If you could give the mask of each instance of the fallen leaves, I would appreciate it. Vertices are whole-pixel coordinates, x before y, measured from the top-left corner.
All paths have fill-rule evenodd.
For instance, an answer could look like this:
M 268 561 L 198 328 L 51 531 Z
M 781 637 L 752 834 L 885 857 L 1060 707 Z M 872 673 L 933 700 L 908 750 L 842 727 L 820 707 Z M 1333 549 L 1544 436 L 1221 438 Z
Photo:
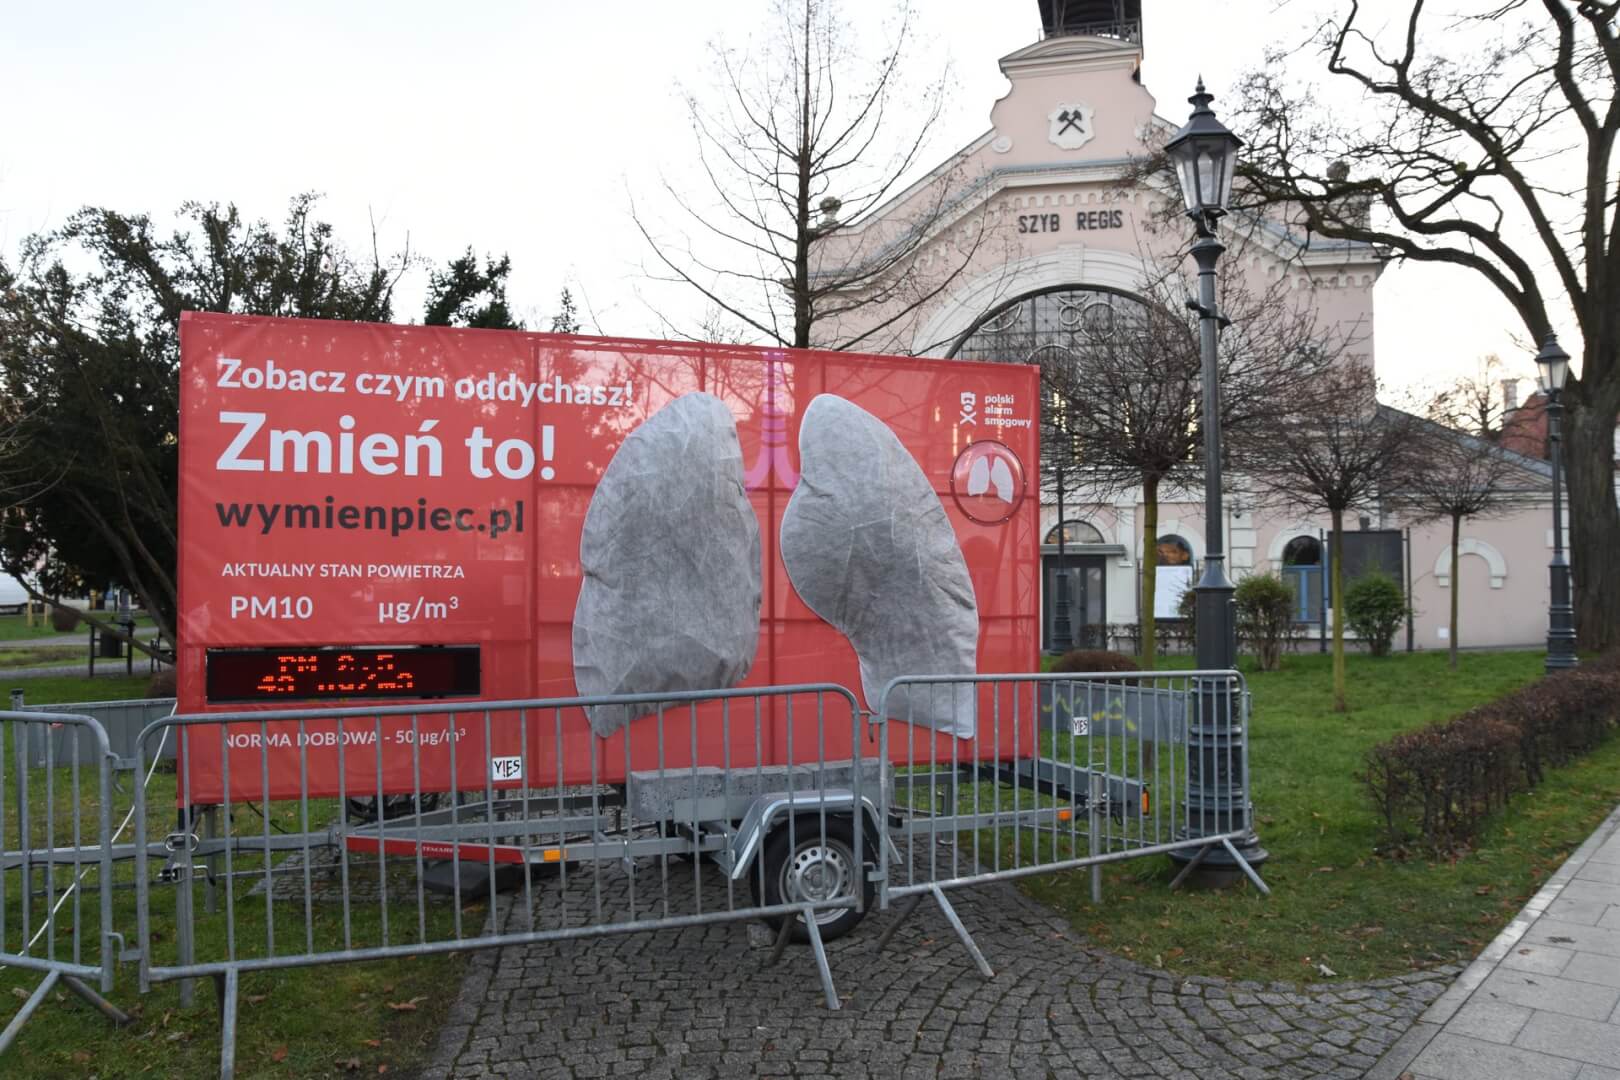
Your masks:
M 398 1012 L 412 1012 L 417 1011 L 419 1002 L 427 1000 L 426 995 L 413 998 L 407 1001 L 399 1002 L 387 1002 L 386 1004 L 389 1009 Z

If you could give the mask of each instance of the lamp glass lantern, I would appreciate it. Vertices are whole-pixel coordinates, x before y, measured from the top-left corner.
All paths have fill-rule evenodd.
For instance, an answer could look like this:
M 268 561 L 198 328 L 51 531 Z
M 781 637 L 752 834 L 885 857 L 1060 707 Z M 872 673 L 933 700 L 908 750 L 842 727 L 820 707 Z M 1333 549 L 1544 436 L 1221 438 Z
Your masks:
M 1244 142 L 1220 122 L 1208 106 L 1213 99 L 1200 79 L 1195 94 L 1188 99 L 1195 108 L 1187 123 L 1167 142 L 1165 150 L 1175 167 L 1188 214 L 1196 219 L 1211 220 L 1225 214 L 1229 205 L 1238 151 Z
M 1570 357 L 1558 344 L 1554 335 L 1550 331 L 1544 339 L 1542 346 L 1536 357 L 1538 384 L 1544 393 L 1558 393 L 1562 391 L 1568 374 Z

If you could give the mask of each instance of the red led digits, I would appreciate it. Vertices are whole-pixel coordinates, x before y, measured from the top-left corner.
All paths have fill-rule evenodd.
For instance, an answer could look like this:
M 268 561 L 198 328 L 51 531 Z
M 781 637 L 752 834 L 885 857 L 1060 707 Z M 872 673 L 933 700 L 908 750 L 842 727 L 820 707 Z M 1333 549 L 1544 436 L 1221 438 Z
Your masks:
M 376 649 L 329 646 L 292 652 L 269 648 L 210 649 L 207 653 L 207 701 L 221 703 L 273 699 L 283 701 L 346 698 L 399 698 L 470 697 L 479 695 L 481 679 L 480 649 L 475 646 L 410 646 Z
M 272 674 L 265 674 L 254 687 L 258 692 L 268 694 L 298 694 L 300 690 L 299 674 L 316 672 L 318 663 L 318 656 L 295 654 L 277 654 L 274 659 L 278 669 Z

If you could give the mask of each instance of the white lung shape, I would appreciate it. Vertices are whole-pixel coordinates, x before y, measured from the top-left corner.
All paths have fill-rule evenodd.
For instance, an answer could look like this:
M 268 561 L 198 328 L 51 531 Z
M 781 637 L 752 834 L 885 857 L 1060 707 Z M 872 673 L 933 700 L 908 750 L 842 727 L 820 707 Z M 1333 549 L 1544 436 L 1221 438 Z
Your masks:
M 889 428 L 864 410 L 835 395 L 820 395 L 806 409 L 799 436 L 801 479 L 783 515 L 779 550 L 793 586 L 808 607 L 850 639 L 859 661 L 863 693 L 869 708 L 876 710 L 884 686 L 893 677 L 908 675 L 970 675 L 975 672 L 979 624 L 971 578 L 945 510 L 920 467 Z M 889 696 L 887 712 L 892 719 L 928 726 L 965 738 L 974 735 L 976 691 L 972 684 L 922 685 Z
M 989 471 L 989 484 L 993 486 L 997 496 L 1002 501 L 1012 505 L 1015 496 L 1014 487 L 1014 479 L 1010 468 L 1003 458 L 997 457 Z
M 982 456 L 976 456 L 970 465 L 967 486 L 967 495 L 974 496 L 982 494 L 989 490 L 991 477 L 990 469 L 987 460 Z
M 761 550 L 758 520 L 745 492 L 740 444 L 730 410 L 712 394 L 692 393 L 673 400 L 624 440 L 604 472 L 587 511 L 579 551 L 584 579 L 575 612 L 572 637 L 576 687 L 582 695 L 717 689 L 734 686 L 746 677 L 754 658 L 760 630 Z M 606 736 L 656 706 L 592 706 L 586 710 L 595 733 Z

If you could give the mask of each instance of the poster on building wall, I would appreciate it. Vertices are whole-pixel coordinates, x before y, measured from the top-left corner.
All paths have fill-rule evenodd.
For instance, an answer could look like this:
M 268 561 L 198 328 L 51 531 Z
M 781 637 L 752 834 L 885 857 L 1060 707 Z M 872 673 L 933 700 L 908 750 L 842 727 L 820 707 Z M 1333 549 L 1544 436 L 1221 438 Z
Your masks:
M 611 779 L 657 758 L 644 707 L 603 706 L 566 713 L 566 741 L 535 713 L 493 712 L 449 721 L 433 704 L 830 682 L 848 687 L 867 710 L 896 674 L 1032 671 L 1038 649 L 1038 371 L 1033 367 L 524 333 L 189 314 L 182 319 L 179 694 L 183 714 L 414 704 L 423 709 L 365 721 L 250 721 L 192 730 L 193 802 L 216 801 L 227 781 L 237 798 L 378 790 L 375 750 L 381 748 L 386 792 L 412 790 L 411 748 L 420 747 L 424 788 Z M 702 708 L 666 728 L 664 765 L 750 763 L 757 750 L 750 724 L 722 733 L 717 710 Z M 979 735 L 972 695 L 963 701 L 910 703 L 910 721 L 945 739 Z M 758 753 L 785 761 L 790 729 L 772 720 Z M 803 723 L 790 737 L 804 760 L 817 736 Z M 878 510 L 906 527 L 871 529 Z
M 1155 567 L 1156 583 L 1154 614 L 1156 619 L 1175 619 L 1181 617 L 1180 605 L 1183 594 L 1192 586 L 1192 566 L 1183 565 Z

